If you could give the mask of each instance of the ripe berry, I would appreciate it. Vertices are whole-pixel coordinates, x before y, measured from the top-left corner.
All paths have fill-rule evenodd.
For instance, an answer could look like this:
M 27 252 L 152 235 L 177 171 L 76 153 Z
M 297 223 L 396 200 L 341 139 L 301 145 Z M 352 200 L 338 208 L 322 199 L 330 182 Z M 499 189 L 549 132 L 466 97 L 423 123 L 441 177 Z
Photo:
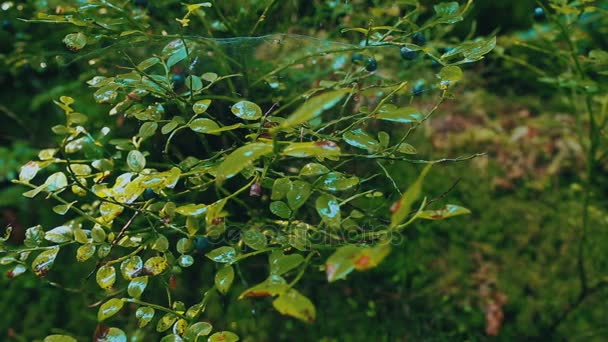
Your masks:
M 171 79 L 172 84 L 173 82 L 173 87 L 176 88 L 180 88 L 184 86 L 185 84 L 185 76 L 182 74 L 174 74 Z
M 407 60 L 411 60 L 415 59 L 418 55 L 419 52 L 415 50 L 413 50 L 405 46 L 400 49 L 400 54 L 403 59 Z
M 426 44 L 426 38 L 420 31 L 412 36 L 412 42 L 417 45 L 422 46 Z
M 412 90 L 412 95 L 414 96 L 418 96 L 422 94 L 424 90 L 424 83 L 422 82 L 417 82 L 414 86 Z
M 2 29 L 8 32 L 13 33 L 15 32 L 15 29 L 11 21 L 9 20 L 3 20 L 1 24 Z
M 351 56 L 351 62 L 355 63 L 360 62 L 362 62 L 364 59 L 363 55 L 359 54 L 360 53 L 356 53 Z
M 542 7 L 535 7 L 533 13 L 533 18 L 538 21 L 540 21 L 544 19 L 545 17 L 545 13 Z
M 211 245 L 210 241 L 205 237 L 196 237 L 194 241 L 195 248 L 197 252 L 202 253 L 206 252 L 209 248 Z
M 371 57 L 370 57 L 366 59 L 365 64 L 365 69 L 370 72 L 372 72 L 376 70 L 378 66 L 378 64 L 375 58 Z

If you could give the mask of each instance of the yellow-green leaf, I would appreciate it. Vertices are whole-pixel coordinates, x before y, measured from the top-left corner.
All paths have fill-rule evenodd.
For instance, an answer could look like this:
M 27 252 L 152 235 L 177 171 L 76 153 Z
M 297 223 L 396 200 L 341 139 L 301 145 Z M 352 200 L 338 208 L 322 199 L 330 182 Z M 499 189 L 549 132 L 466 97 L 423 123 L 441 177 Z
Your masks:
M 97 318 L 101 322 L 114 315 L 120 311 L 124 305 L 124 300 L 117 298 L 112 298 L 101 305 L 98 311 Z
M 230 288 L 233 282 L 234 278 L 234 270 L 231 265 L 226 267 L 220 268 L 217 272 L 214 279 L 215 285 L 219 292 L 223 294 L 226 294 Z
M 217 167 L 216 172 L 217 173 L 216 178 L 218 182 L 221 182 L 236 175 L 246 167 L 251 165 L 254 161 L 263 156 L 273 152 L 273 146 L 269 143 L 257 142 L 259 143 L 251 143 L 243 146 L 234 151 L 224 159 L 222 163 Z
M 290 289 L 282 294 L 276 299 L 273 301 L 273 305 L 277 311 L 284 315 L 288 315 L 296 318 L 308 323 L 312 323 L 316 318 L 316 311 L 314 305 L 310 300 L 295 289 Z
M 96 274 L 96 280 L 99 286 L 103 289 L 107 289 L 111 288 L 114 284 L 116 280 L 116 272 L 115 268 L 111 265 L 104 265 L 99 268 Z
M 394 228 L 401 224 L 410 212 L 412 205 L 419 197 L 421 193 L 423 180 L 433 164 L 428 164 L 423 170 L 419 176 L 413 184 L 404 192 L 402 197 L 396 202 L 395 202 L 391 208 L 392 214 L 391 219 L 390 228 Z
M 304 123 L 320 115 L 324 111 L 336 105 L 345 95 L 351 91 L 350 89 L 341 89 L 339 90 L 331 91 L 314 97 L 308 100 L 303 104 L 284 121 L 279 127 L 282 129 L 293 127 Z

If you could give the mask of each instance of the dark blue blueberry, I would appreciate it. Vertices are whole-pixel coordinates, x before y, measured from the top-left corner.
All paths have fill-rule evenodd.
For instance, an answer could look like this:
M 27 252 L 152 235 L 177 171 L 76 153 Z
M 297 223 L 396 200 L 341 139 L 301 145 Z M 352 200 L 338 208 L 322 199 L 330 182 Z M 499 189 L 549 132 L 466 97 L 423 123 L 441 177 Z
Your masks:
M 143 192 L 143 197 L 145 201 L 146 201 L 157 198 L 158 196 L 152 189 L 148 188 Z
M 197 252 L 201 253 L 205 253 L 211 246 L 211 244 L 207 238 L 203 236 L 204 237 L 196 237 L 194 241 L 194 245 Z
M 415 59 L 418 55 L 419 52 L 415 50 L 413 50 L 405 46 L 400 49 L 400 54 L 403 59 L 407 60 L 411 60 Z
M 9 20 L 3 20 L 1 25 L 3 30 L 8 31 L 6 32 L 14 33 L 15 31 L 15 29 L 13 23 Z
M 365 60 L 365 69 L 370 72 L 372 72 L 376 70 L 378 66 L 378 64 L 375 58 L 371 57 L 370 57 Z
M 417 96 L 421 95 L 424 91 L 424 83 L 422 82 L 417 82 L 414 86 L 412 90 L 412 94 L 413 96 Z
M 362 62 L 364 60 L 364 56 L 363 55 L 358 53 L 354 53 L 351 57 L 351 62 L 355 63 L 360 62 Z
M 533 18 L 538 21 L 540 21 L 544 19 L 545 17 L 545 13 L 542 7 L 535 7 L 533 11 Z
M 171 81 L 173 84 L 174 88 L 180 88 L 184 86 L 185 84 L 185 76 L 182 74 L 174 74 L 171 79 Z
M 417 45 L 422 46 L 426 44 L 426 37 L 420 32 L 416 33 L 412 36 L 412 42 Z

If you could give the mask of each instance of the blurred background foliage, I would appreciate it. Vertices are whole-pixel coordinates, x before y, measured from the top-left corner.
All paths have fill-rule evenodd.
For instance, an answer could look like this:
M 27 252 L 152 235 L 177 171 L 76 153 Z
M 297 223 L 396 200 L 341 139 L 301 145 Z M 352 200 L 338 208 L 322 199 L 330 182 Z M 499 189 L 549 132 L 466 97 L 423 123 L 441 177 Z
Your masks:
M 296 340 L 344 341 L 447 340 L 504 340 L 541 339 L 601 341 L 608 337 L 605 318 L 608 313 L 608 291 L 600 289 L 568 313 L 568 306 L 576 299 L 579 285 L 576 252 L 578 247 L 584 163 L 584 141 L 576 109 L 560 91 L 540 79 L 530 68 L 522 67 L 521 62 L 532 63 L 549 73 L 560 74 L 559 65 L 544 54 L 512 43 L 513 39 L 548 42 L 546 22 L 533 20 L 533 0 L 504 1 L 476 1 L 470 15 L 450 31 L 442 32 L 435 44 L 449 44 L 450 38 L 498 34 L 500 46 L 519 60 L 508 60 L 495 53 L 465 71 L 465 81 L 456 89 L 458 102 L 443 104 L 439 113 L 415 136 L 419 153 L 432 159 L 487 151 L 487 156 L 466 162 L 445 164 L 435 168 L 424 187 L 437 196 L 447 190 L 451 203 L 467 205 L 473 215 L 408 230 L 402 243 L 380 267 L 331 285 L 324 284 L 322 273 L 300 285 L 317 306 L 318 321 L 312 326 L 276 314 L 269 304 L 213 298 L 209 310 L 209 320 L 220 320 L 247 341 Z M 67 64 L 51 58 L 60 52 L 69 61 L 74 55 L 63 47 L 62 40 L 74 27 L 21 21 L 41 13 L 58 14 L 81 1 L 4 1 L 0 3 L 0 85 L 0 211 L 3 227 L 13 225 L 17 241 L 26 228 L 37 224 L 52 226 L 57 219 L 43 199 L 24 200 L 21 188 L 10 185 L 22 165 L 55 142 L 49 128 L 62 121 L 62 113 L 51 102 L 64 93 L 78 99 L 90 118 L 99 128 L 115 119 L 92 101 L 92 91 L 82 84 L 93 76 L 88 58 Z M 240 37 L 281 32 L 307 35 L 330 40 L 352 41 L 361 38 L 351 33 L 340 34 L 341 28 L 385 24 L 404 14 L 403 10 L 411 1 L 352 0 L 348 1 L 226 1 L 214 1 L 205 18 L 193 19 L 186 33 L 212 37 Z M 29 273 L 14 279 L 0 277 L 0 335 L 2 340 L 29 341 L 66 330 L 88 341 L 96 324 L 95 309 L 83 310 L 90 302 L 87 294 L 69 292 L 82 281 L 72 275 L 88 273 L 86 268 L 67 260 L 57 260 L 51 280 L 41 281 Z M 590 277 L 601 279 L 608 275 L 605 253 L 608 245 L 605 163 L 598 164 L 597 196 L 591 207 L 589 231 L 585 248 Z M 121 1 L 123 12 L 151 32 L 178 32 L 182 29 L 176 19 L 186 14 L 180 1 Z M 608 49 L 606 11 L 603 18 L 586 18 L 576 25 L 577 52 L 584 56 L 592 49 Z M 389 59 L 386 64 L 409 79 L 427 79 L 434 65 L 429 59 L 412 66 Z M 418 173 L 419 167 L 398 162 L 391 167 L 398 184 L 408 184 Z M 211 280 L 194 277 L 179 281 L 176 293 L 196 292 Z M 91 51 L 112 45 L 111 38 L 99 37 L 98 45 L 90 47 Z M 136 330 L 133 317 L 124 316 L 126 332 Z M 606 91 L 606 77 L 598 76 L 596 82 Z M 427 87 L 418 101 L 423 102 L 433 89 Z M 256 24 L 268 5 L 265 21 Z M 608 9 L 606 0 L 595 5 Z M 423 1 L 429 7 L 438 1 Z

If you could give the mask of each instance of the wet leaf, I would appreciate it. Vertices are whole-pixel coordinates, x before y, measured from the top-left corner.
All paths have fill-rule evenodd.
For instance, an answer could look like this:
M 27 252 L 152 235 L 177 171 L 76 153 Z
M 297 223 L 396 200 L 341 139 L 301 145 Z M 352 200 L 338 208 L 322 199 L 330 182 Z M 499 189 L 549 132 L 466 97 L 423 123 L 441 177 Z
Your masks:
M 159 332 L 163 332 L 167 330 L 174 324 L 177 319 L 177 317 L 171 313 L 167 313 L 160 319 L 159 320 L 156 327 L 156 331 Z
M 218 183 L 226 179 L 233 177 L 260 157 L 267 155 L 273 152 L 273 148 L 272 144 L 266 143 L 250 143 L 239 148 L 226 157 L 216 170 Z
M 193 257 L 190 255 L 181 255 L 177 260 L 179 265 L 184 268 L 189 267 L 192 265 L 193 265 L 194 261 Z
M 45 239 L 52 242 L 57 243 L 62 243 L 74 240 L 73 239 L 72 227 L 63 225 L 50 230 L 45 233 Z
M 350 92 L 350 89 L 341 89 L 339 90 L 331 91 L 314 97 L 309 99 L 294 112 L 279 126 L 281 129 L 293 127 L 305 123 L 318 116 L 324 111 L 336 105 L 346 94 Z
M 98 285 L 103 289 L 107 289 L 111 288 L 114 284 L 116 280 L 116 272 L 115 268 L 111 265 L 102 265 L 98 270 L 96 274 L 96 280 Z
M 136 312 L 136 317 L 138 321 L 138 327 L 141 328 L 145 327 L 153 318 L 155 313 L 154 309 L 150 307 L 143 306 L 139 308 L 138 308 Z
M 79 32 L 77 33 L 73 33 L 69 34 L 64 37 L 63 42 L 67 47 L 69 49 L 73 51 L 77 51 L 80 50 L 86 46 L 87 42 L 87 38 L 83 33 Z
M 274 214 L 284 219 L 288 219 L 291 217 L 292 211 L 286 203 L 281 201 L 275 201 L 270 203 L 270 211 Z
M 401 224 L 409 214 L 411 210 L 412 204 L 417 200 L 421 193 L 422 189 L 422 183 L 432 164 L 428 164 L 423 170 L 419 176 L 413 184 L 404 192 L 402 197 L 396 202 L 391 209 L 392 213 L 391 219 L 390 228 L 394 228 Z
M 235 342 L 239 340 L 239 338 L 236 334 L 229 331 L 220 331 L 222 332 L 217 332 L 210 336 L 208 340 L 208 342 Z
M 353 176 L 349 178 L 345 175 L 341 173 L 337 172 L 331 172 L 325 175 L 324 175 L 318 179 L 317 183 L 321 189 L 334 192 L 339 191 L 345 191 L 353 188 L 359 184 L 359 179 Z
M 348 274 L 355 270 L 366 270 L 375 267 L 387 256 L 390 251 L 390 244 L 386 242 L 382 242 L 373 247 L 363 247 L 351 245 L 342 246 L 335 251 L 328 259 L 325 266 L 328 283 L 341 279 L 345 279 Z
M 447 66 L 442 68 L 440 72 L 437 74 L 437 78 L 441 81 L 441 84 L 446 86 L 451 85 L 457 82 L 462 78 L 463 74 L 462 70 L 456 66 Z
M 373 152 L 380 150 L 381 146 L 379 142 L 370 135 L 361 129 L 355 129 L 344 133 L 342 137 L 346 143 L 350 145 L 355 147 Z
M 192 108 L 195 114 L 201 114 L 207 111 L 212 101 L 208 99 L 203 99 L 205 100 L 200 100 L 194 103 L 193 107 Z
M 234 278 L 234 269 L 230 266 L 226 266 L 228 267 L 223 267 L 218 270 L 215 276 L 214 282 L 216 287 L 221 294 L 226 294 L 230 288 L 233 282 Z
M 326 158 L 333 160 L 337 160 L 341 152 L 339 147 L 334 141 L 319 141 L 315 142 L 298 142 L 290 143 L 282 152 L 283 155 L 301 158 L 314 157 L 321 159 Z
M 240 101 L 236 103 L 231 107 L 231 112 L 236 116 L 244 120 L 256 120 L 260 118 L 263 114 L 261 108 L 256 104 L 252 102 L 248 101 Z
M 254 297 L 260 297 L 275 296 L 280 294 L 287 290 L 289 287 L 285 279 L 280 276 L 272 275 L 263 282 L 256 285 L 244 291 L 239 297 L 239 299 Z
M 169 242 L 166 236 L 162 235 L 159 235 L 152 245 L 151 247 L 152 249 L 160 252 L 164 252 L 168 250 L 169 246 Z
M 180 39 L 176 39 L 165 46 L 162 51 L 162 55 L 166 60 L 167 67 L 171 68 L 173 66 L 183 60 L 187 57 L 187 52 L 186 47 L 183 40 Z
M 219 129 L 220 128 L 218 124 L 214 121 L 210 119 L 204 118 L 199 118 L 192 121 L 189 126 L 192 131 L 199 133 L 207 133 L 215 131 Z
M 27 247 L 36 247 L 43 243 L 44 239 L 45 233 L 41 225 L 36 225 L 36 226 L 26 229 L 25 236 L 24 245 Z
M 140 298 L 141 294 L 142 294 L 147 286 L 148 282 L 148 276 L 143 276 L 141 277 L 137 277 L 132 279 L 129 284 L 127 289 L 128 295 L 134 298 Z
M 323 194 L 318 197 L 315 203 L 316 210 L 325 224 L 332 228 L 336 229 L 340 227 L 341 221 L 341 215 L 340 206 L 337 199 L 333 196 L 327 194 Z
M 28 182 L 35 177 L 38 172 L 40 169 L 40 167 L 38 163 L 34 161 L 29 161 L 29 162 L 22 166 L 20 170 L 19 176 L 19 180 L 23 182 Z
M 121 273 L 124 279 L 131 280 L 138 276 L 142 272 L 143 268 L 143 261 L 140 256 L 135 255 L 135 256 L 130 257 L 122 262 L 120 266 Z
M 419 110 L 412 107 L 397 107 L 391 104 L 384 104 L 378 111 L 374 116 L 375 118 L 390 121 L 401 123 L 419 123 L 423 117 Z
M 203 204 L 193 204 L 191 203 L 186 205 L 175 208 L 175 212 L 181 215 L 188 216 L 200 216 L 206 213 L 207 211 L 207 205 Z
M 420 212 L 416 214 L 416 217 L 419 218 L 433 220 L 440 220 L 451 217 L 456 216 L 463 215 L 472 213 L 468 209 L 457 205 L 448 204 L 442 208 L 435 210 L 425 210 Z
M 158 123 L 154 122 L 145 122 L 140 128 L 138 134 L 138 136 L 145 139 L 154 136 L 158 127 Z
M 186 77 L 185 83 L 188 88 L 193 91 L 197 91 L 201 89 L 203 86 L 202 81 L 200 77 L 193 75 L 189 75 L 191 76 Z
M 267 239 L 265 235 L 259 231 L 254 229 L 250 229 L 241 233 L 241 237 L 246 245 L 255 250 L 261 250 L 267 247 Z
M 140 151 L 136 150 L 132 150 L 128 153 L 127 158 L 127 164 L 132 171 L 138 172 L 144 169 L 144 168 L 146 164 L 146 160 L 144 156 Z
M 127 337 L 125 333 L 121 329 L 113 327 L 109 327 L 103 336 L 98 336 L 95 341 L 96 342 L 127 342 Z
M 308 199 L 311 193 L 311 187 L 309 183 L 299 180 L 294 181 L 291 189 L 287 193 L 287 200 L 288 204 L 291 209 L 295 210 L 302 206 Z
M 71 207 L 73 205 L 78 202 L 76 201 L 74 201 L 67 204 L 63 204 L 54 206 L 53 209 L 54 212 L 60 215 L 64 215 Z
M 183 342 L 183 339 L 177 334 L 171 334 L 163 337 L 160 341 L 161 342 Z
M 57 172 L 48 177 L 44 184 L 46 185 L 46 190 L 49 191 L 55 191 L 64 189 L 67 185 L 67 179 L 64 173 L 60 172 Z
M 91 258 L 94 254 L 96 250 L 96 249 L 95 245 L 91 244 L 84 244 L 77 249 L 76 257 L 77 261 L 82 262 L 83 262 Z
M 272 188 L 271 197 L 272 200 L 278 200 L 283 199 L 292 188 L 292 183 L 290 179 L 288 178 L 279 178 L 274 181 Z
M 157 57 L 152 57 L 145 60 L 138 64 L 137 68 L 142 71 L 144 71 L 149 68 L 159 63 L 160 63 L 160 59 Z
M 213 250 L 206 254 L 205 256 L 210 259 L 216 262 L 221 263 L 233 263 L 236 259 L 236 250 L 232 247 L 228 246 L 224 246 Z
M 328 173 L 330 170 L 326 167 L 323 165 L 316 163 L 309 163 L 302 167 L 300 171 L 300 176 L 316 176 Z
M 295 289 L 290 289 L 282 294 L 276 299 L 273 301 L 273 305 L 277 311 L 284 315 L 288 315 L 296 318 L 308 323 L 314 322 L 316 315 L 316 311 L 314 305 L 310 300 Z
M 297 267 L 304 261 L 304 257 L 302 255 L 298 254 L 283 255 L 282 251 L 275 251 L 270 254 L 269 258 L 270 270 L 270 274 L 278 276 L 288 272 L 293 269 Z
M 186 330 L 184 334 L 184 339 L 187 341 L 191 341 L 196 342 L 199 337 L 206 336 L 210 334 L 214 326 L 206 322 L 198 322 L 189 326 Z
M 167 261 L 164 257 L 158 256 L 154 257 L 152 257 L 147 260 L 146 261 L 144 265 L 145 273 L 146 274 L 154 276 L 158 275 L 162 273 L 167 269 L 169 265 Z
M 101 305 L 98 311 L 97 318 L 99 322 L 103 321 L 119 312 L 124 305 L 124 300 L 117 298 L 112 298 Z

